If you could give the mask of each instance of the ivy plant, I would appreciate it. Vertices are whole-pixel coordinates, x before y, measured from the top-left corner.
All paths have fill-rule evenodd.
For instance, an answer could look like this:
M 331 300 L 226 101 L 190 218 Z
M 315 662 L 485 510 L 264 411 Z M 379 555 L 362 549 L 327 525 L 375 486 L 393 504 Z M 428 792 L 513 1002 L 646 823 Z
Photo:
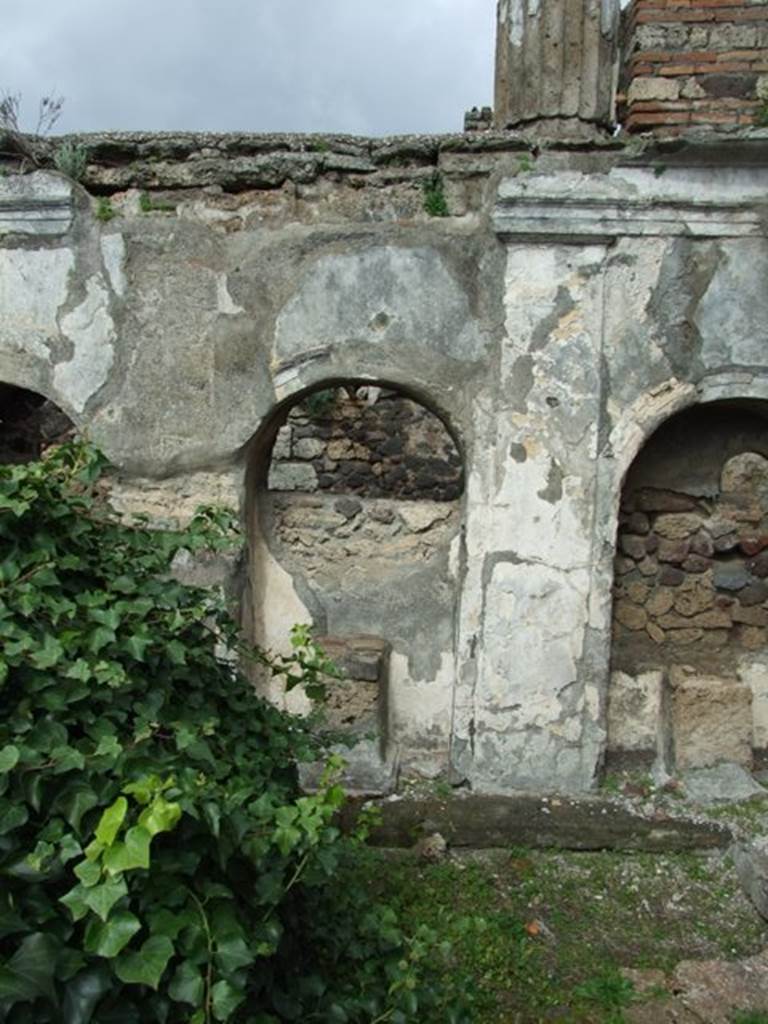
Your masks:
M 331 760 L 318 792 L 306 796 L 298 791 L 296 763 L 322 754 L 307 724 L 258 698 L 248 678 L 233 666 L 232 653 L 241 643 L 220 593 L 182 585 L 168 572 L 174 553 L 231 544 L 231 522 L 224 513 L 200 513 L 184 531 L 153 531 L 144 522 L 123 523 L 110 511 L 101 481 L 104 461 L 92 447 L 79 443 L 59 447 L 43 462 L 0 468 L 0 1019 L 9 1024 L 213 1024 L 275 1024 L 282 1021 L 369 1022 L 467 1019 L 463 1001 L 446 994 L 433 971 L 438 958 L 448 954 L 429 931 L 406 937 L 391 909 L 371 902 L 348 870 L 361 840 L 341 837 L 334 818 L 345 796 L 335 781 L 339 765 Z M 305 628 L 298 628 L 289 657 L 252 652 L 265 669 L 322 697 L 322 679 L 330 667 Z

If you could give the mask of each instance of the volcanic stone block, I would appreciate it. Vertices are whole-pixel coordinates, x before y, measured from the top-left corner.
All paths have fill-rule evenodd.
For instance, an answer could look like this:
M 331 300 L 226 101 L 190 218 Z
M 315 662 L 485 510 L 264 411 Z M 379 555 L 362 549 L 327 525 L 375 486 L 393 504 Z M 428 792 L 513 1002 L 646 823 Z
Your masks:
M 688 666 L 675 666 L 670 671 L 671 703 L 671 724 L 677 770 L 708 767 L 723 762 L 732 762 L 749 767 L 752 757 L 752 692 L 750 687 L 733 678 L 701 675 Z
M 661 537 L 671 540 L 681 540 L 689 537 L 698 532 L 702 524 L 701 518 L 693 513 L 681 514 L 663 514 L 658 516 L 654 525 L 655 532 Z

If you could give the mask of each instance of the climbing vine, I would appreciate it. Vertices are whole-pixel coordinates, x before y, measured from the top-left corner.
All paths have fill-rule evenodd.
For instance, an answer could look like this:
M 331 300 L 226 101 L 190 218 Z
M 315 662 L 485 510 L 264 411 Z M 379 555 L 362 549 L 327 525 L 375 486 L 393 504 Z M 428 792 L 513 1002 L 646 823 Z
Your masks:
M 335 780 L 339 764 L 331 760 L 317 794 L 299 794 L 295 763 L 322 754 L 307 724 L 258 699 L 247 679 L 233 669 L 231 653 L 240 641 L 220 594 L 183 585 L 169 575 L 170 560 L 183 547 L 194 551 L 231 544 L 231 524 L 223 514 L 201 513 L 185 531 L 152 531 L 144 524 L 125 525 L 112 514 L 99 483 L 104 461 L 92 448 L 77 443 L 60 447 L 43 462 L 0 468 L 0 1019 L 11 1024 L 111 1024 L 314 1021 L 424 1021 L 447 1000 L 426 966 L 440 957 L 433 935 L 404 936 L 392 910 L 369 902 L 362 886 L 336 881 L 361 841 L 341 837 L 334 818 L 345 796 Z M 292 654 L 280 659 L 255 651 L 265 670 L 320 693 L 327 664 L 306 630 L 295 631 Z M 459 1000 L 438 1019 L 465 1020 Z

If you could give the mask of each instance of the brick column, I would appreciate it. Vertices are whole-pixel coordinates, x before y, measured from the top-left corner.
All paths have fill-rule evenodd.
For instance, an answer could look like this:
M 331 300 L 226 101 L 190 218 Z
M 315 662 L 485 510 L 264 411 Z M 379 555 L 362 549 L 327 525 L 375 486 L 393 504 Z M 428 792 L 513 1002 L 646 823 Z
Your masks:
M 618 115 L 627 130 L 634 132 L 652 131 L 655 135 L 674 135 L 694 127 L 742 126 L 762 122 L 768 106 L 768 0 L 634 0 L 625 13 L 622 82 L 625 98 Z

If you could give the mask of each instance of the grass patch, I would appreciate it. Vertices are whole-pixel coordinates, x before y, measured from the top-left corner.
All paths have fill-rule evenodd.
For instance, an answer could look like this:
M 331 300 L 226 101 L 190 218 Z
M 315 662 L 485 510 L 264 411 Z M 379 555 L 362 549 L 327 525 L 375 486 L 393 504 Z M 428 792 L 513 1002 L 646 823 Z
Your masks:
M 531 1024 L 564 1019 L 575 1024 L 621 1024 L 626 1006 L 639 998 L 619 970 L 624 967 L 670 971 L 681 959 L 732 958 L 752 955 L 767 942 L 766 928 L 740 890 L 730 863 L 720 857 L 610 853 L 570 854 L 520 850 L 451 858 L 436 865 L 419 864 L 410 856 L 386 857 L 375 852 L 364 867 L 372 893 L 384 892 L 403 915 L 409 928 L 427 924 L 453 945 L 455 970 L 471 980 L 478 1024 Z M 742 1024 L 768 1024 L 749 1018 Z

